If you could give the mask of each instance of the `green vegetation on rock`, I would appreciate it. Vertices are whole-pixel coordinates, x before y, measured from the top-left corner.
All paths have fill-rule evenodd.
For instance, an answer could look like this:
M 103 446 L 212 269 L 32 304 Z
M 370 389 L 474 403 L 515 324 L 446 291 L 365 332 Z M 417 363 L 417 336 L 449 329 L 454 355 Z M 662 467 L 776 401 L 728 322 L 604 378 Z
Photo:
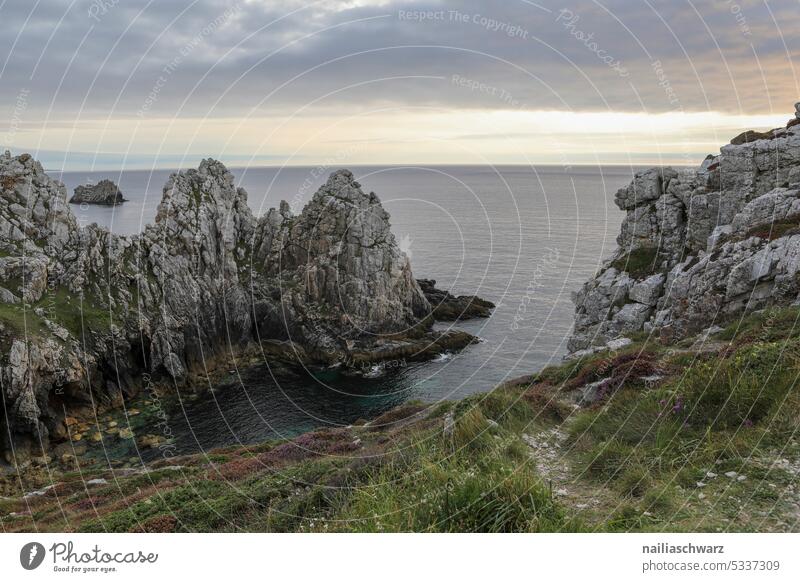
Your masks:
M 658 253 L 658 248 L 647 246 L 643 246 L 634 249 L 616 259 L 611 266 L 620 271 L 628 272 L 633 278 L 637 279 L 654 273 L 657 265 Z

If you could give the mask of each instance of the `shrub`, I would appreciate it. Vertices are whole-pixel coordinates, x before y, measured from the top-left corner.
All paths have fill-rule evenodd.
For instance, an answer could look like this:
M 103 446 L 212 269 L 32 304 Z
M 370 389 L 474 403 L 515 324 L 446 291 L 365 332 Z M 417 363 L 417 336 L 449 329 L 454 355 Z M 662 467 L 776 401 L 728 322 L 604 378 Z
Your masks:
M 479 407 L 485 418 L 494 420 L 504 427 L 512 429 L 524 429 L 541 414 L 541 410 L 537 410 L 519 389 L 505 388 L 497 388 L 491 392 L 471 400 Z
M 546 420 L 561 423 L 569 417 L 572 411 L 571 407 L 560 398 L 556 389 L 550 386 L 541 384 L 536 384 L 528 389 L 523 393 L 523 397 L 532 407 L 537 412 L 537 416 Z
M 278 465 L 295 462 L 319 456 L 346 456 L 359 448 L 351 434 L 348 430 L 336 429 L 329 429 L 304 434 L 289 442 L 277 446 L 257 457 L 263 465 Z
M 413 418 L 418 417 L 429 407 L 421 403 L 409 402 L 392 409 L 384 413 L 373 420 L 369 424 L 370 428 L 381 429 L 392 428 L 398 424 Z
M 772 241 L 778 238 L 800 232 L 800 214 L 794 214 L 783 219 L 765 223 L 751 228 L 746 234 L 746 238 L 756 236 L 763 239 Z
M 675 511 L 676 504 L 671 494 L 667 488 L 651 488 L 644 493 L 642 504 L 643 509 L 652 513 L 657 513 L 667 517 Z
M 264 461 L 255 457 L 236 459 L 222 464 L 208 471 L 208 479 L 227 481 L 237 481 L 248 477 L 257 472 L 262 471 L 266 468 Z
M 628 531 L 636 529 L 640 529 L 650 520 L 638 509 L 634 505 L 626 504 L 620 507 L 610 518 L 607 525 L 611 531 Z
M 625 384 L 634 382 L 642 377 L 653 374 L 656 369 L 655 354 L 649 351 L 633 350 L 617 354 L 612 357 L 606 355 L 601 359 L 592 359 L 582 366 L 578 374 L 566 384 L 568 389 L 575 389 L 603 378 L 610 378 L 607 389 L 609 394 L 620 388 Z

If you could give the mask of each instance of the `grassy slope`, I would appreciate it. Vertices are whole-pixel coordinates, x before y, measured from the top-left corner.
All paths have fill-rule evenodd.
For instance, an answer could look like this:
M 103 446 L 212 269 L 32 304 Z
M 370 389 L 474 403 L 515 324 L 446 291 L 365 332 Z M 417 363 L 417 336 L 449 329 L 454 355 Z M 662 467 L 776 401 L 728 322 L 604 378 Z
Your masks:
M 800 336 L 795 327 L 800 310 L 787 307 L 749 316 L 700 345 L 663 346 L 645 337 L 617 353 L 603 353 L 545 370 L 540 374 L 461 401 L 427 409 L 412 402 L 362 426 L 308 433 L 291 442 L 225 449 L 151 465 L 150 472 L 124 476 L 93 468 L 47 477 L 57 485 L 39 497 L 0 499 L 0 519 L 4 531 L 538 531 L 798 531 L 800 491 L 795 485 L 800 469 L 797 429 L 800 424 L 800 395 L 796 387 L 800 365 Z M 584 384 L 605 378 L 602 401 L 580 410 L 569 404 L 569 394 Z M 88 485 L 88 479 L 107 478 L 107 484 Z

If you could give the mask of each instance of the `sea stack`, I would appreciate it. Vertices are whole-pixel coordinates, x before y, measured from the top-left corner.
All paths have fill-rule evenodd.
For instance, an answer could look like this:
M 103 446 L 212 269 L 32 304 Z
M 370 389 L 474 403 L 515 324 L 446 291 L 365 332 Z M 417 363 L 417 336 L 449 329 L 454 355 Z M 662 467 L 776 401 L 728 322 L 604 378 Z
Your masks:
M 99 182 L 95 185 L 81 185 L 75 188 L 74 194 L 68 202 L 76 204 L 117 205 L 126 201 L 118 187 L 112 180 L 104 179 Z

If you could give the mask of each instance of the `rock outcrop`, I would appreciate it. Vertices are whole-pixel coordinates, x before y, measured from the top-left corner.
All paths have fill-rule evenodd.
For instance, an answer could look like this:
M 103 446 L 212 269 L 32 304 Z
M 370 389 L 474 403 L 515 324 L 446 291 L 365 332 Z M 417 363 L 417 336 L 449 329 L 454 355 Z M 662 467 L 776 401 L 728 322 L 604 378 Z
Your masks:
M 420 279 L 417 281 L 425 297 L 431 306 L 436 320 L 443 321 L 453 321 L 489 317 L 496 305 L 477 296 L 455 296 L 447 291 L 436 288 L 436 280 Z
M 476 339 L 465 332 L 432 332 L 432 308 L 413 276 L 408 259 L 398 248 L 389 226 L 389 217 L 375 194 L 363 192 L 349 171 L 336 171 L 297 217 L 291 214 L 286 202 L 257 219 L 247 205 L 247 192 L 235 186 L 233 176 L 220 162 L 205 159 L 197 169 L 173 174 L 165 185 L 155 221 L 139 235 L 124 238 L 94 224 L 80 228 L 67 203 L 64 185 L 50 178 L 30 155 L 13 156 L 0 156 L 0 375 L 4 413 L 0 419 L 0 450 L 17 461 L 49 441 L 68 438 L 67 417 L 98 406 L 116 406 L 151 381 L 189 387 L 197 376 L 204 377 L 219 363 L 229 368 L 231 360 L 249 352 L 305 364 L 338 365 L 386 360 L 400 354 L 407 358 L 430 357 L 443 350 L 462 348 Z
M 711 325 L 772 304 L 787 304 L 798 300 L 800 283 L 800 128 L 794 118 L 785 127 L 762 133 L 745 132 L 715 156 L 709 156 L 698 169 L 655 168 L 636 174 L 631 184 L 617 192 L 615 202 L 626 214 L 617 241 L 619 246 L 613 257 L 573 297 L 576 307 L 575 329 L 569 344 L 570 352 L 595 349 L 615 339 L 640 331 L 656 333 L 667 342 L 686 337 Z
M 74 194 L 68 202 L 75 204 L 117 205 L 127 201 L 123 196 L 118 187 L 113 181 L 105 179 L 99 182 L 95 185 L 80 185 L 74 189 Z

